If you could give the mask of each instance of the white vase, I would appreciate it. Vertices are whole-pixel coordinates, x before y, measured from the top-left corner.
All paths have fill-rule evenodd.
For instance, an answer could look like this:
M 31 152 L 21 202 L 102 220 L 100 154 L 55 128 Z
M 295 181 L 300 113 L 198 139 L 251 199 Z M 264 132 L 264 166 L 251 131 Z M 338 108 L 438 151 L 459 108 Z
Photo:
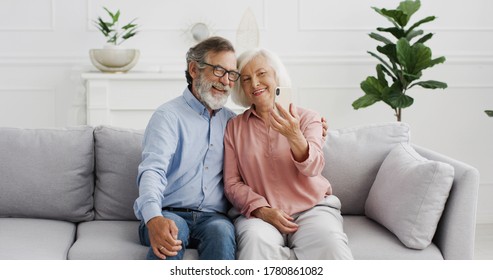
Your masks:
M 106 46 L 102 49 L 91 49 L 89 52 L 91 61 L 94 66 L 98 69 L 103 72 L 114 73 L 123 73 L 128 71 L 136 65 L 140 56 L 140 51 L 137 49 L 125 49 L 115 46 Z

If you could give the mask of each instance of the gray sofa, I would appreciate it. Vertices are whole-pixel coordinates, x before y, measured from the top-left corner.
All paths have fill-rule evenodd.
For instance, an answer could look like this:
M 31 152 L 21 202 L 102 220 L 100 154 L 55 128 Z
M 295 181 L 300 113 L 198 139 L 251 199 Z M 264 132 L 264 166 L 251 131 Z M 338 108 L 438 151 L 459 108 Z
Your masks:
M 135 182 L 140 157 L 143 132 L 107 126 L 92 127 L 84 126 L 75 128 L 43 129 L 0 128 L 0 259 L 144 259 L 148 249 L 140 245 L 137 230 L 139 222 L 135 218 L 132 207 L 138 192 Z M 479 175 L 473 167 L 426 149 L 409 144 L 409 126 L 403 123 L 384 123 L 330 131 L 325 147 L 326 163 L 324 174 L 332 183 L 335 194 L 341 199 L 345 230 L 355 259 L 473 259 L 475 220 Z M 189 249 L 185 255 L 189 260 L 197 257 L 196 250 Z M 429 160 L 421 158 L 413 150 Z

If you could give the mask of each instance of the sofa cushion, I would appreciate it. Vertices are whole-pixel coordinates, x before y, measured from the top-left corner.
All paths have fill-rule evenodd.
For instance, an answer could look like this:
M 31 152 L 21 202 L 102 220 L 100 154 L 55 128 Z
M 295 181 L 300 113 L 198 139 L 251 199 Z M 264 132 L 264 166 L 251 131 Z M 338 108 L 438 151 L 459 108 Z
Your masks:
M 332 183 L 333 192 L 341 201 L 342 205 L 341 212 L 344 214 L 350 214 L 363 215 L 366 199 L 381 164 L 392 148 L 398 143 L 404 142 L 408 144 L 410 140 L 409 125 L 399 122 L 387 123 L 367 125 L 347 128 L 329 131 L 324 149 L 325 161 L 326 163 L 322 174 Z
M 108 221 L 98 220 L 79 224 L 77 232 L 77 239 L 69 253 L 69 259 L 117 260 L 145 259 L 149 249 L 149 247 L 141 245 L 139 241 L 138 229 L 140 221 Z M 197 259 L 198 255 L 196 249 L 187 249 L 183 259 Z
M 95 127 L 94 133 L 95 143 L 95 155 L 96 161 L 95 168 L 96 180 L 95 195 L 95 207 L 96 219 L 119 220 L 136 220 L 133 210 L 133 204 L 138 195 L 138 189 L 136 183 L 137 173 L 142 151 L 141 146 L 143 131 L 104 126 Z
M 75 239 L 76 225 L 70 222 L 41 219 L 15 218 L 0 218 L 0 259 L 5 260 L 39 260 L 43 259 L 48 260 L 62 260 L 67 259 L 68 252 Z
M 410 248 L 417 249 L 424 249 L 431 243 L 450 191 L 454 176 L 454 168 L 446 163 L 428 160 L 421 156 L 408 144 L 401 143 L 392 150 L 383 162 L 367 199 L 365 209 L 366 215 L 384 226 L 396 235 L 403 244 Z
M 19 217 L 55 219 L 75 222 L 91 220 L 94 216 L 93 205 L 94 177 L 93 178 L 94 155 L 93 128 L 86 126 L 71 128 L 45 129 L 0 128 L 0 217 Z
M 76 241 L 69 252 L 68 259 L 74 259 L 85 260 L 89 259 L 96 260 L 111 260 L 134 259 L 144 259 L 148 251 L 147 247 L 141 245 L 139 241 L 138 231 L 139 221 L 107 221 L 97 220 L 81 223 L 78 225 Z
M 344 218 L 344 230 L 348 237 L 348 244 L 352 252 L 354 259 L 359 260 L 442 260 L 443 256 L 439 248 L 434 243 L 422 250 L 412 250 L 403 245 L 395 235 L 384 227 L 372 220 L 364 216 L 345 215 Z

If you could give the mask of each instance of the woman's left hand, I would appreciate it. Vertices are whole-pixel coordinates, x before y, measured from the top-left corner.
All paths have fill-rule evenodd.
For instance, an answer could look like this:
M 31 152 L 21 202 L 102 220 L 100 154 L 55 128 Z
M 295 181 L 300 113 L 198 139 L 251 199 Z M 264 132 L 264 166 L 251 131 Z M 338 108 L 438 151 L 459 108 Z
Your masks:
M 272 110 L 270 122 L 273 129 L 278 132 L 285 136 L 290 141 L 299 139 L 304 137 L 300 129 L 300 118 L 297 112 L 295 105 L 291 103 L 289 108 L 289 112 L 278 103 L 276 101 L 275 105 L 278 111 Z
M 275 103 L 277 110 L 271 110 L 271 115 L 270 122 L 273 129 L 281 134 L 286 137 L 290 145 L 293 157 L 296 161 L 301 162 L 305 161 L 309 157 L 308 148 L 308 143 L 300 128 L 300 118 L 297 112 L 296 108 L 294 104 L 290 104 L 289 112 L 284 109 L 278 102 Z

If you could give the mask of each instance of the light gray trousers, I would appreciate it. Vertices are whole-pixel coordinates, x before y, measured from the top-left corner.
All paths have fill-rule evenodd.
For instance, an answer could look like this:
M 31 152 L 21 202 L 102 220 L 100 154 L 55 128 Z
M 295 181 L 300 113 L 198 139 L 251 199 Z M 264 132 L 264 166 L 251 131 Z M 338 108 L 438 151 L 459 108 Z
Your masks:
M 343 219 L 340 212 L 341 202 L 335 195 L 330 195 L 314 207 L 306 211 L 293 215 L 294 221 L 299 227 L 295 233 L 289 234 L 282 234 L 272 225 L 258 218 L 247 218 L 242 215 L 238 217 L 235 221 L 237 244 L 237 259 L 246 260 L 257 260 L 261 259 L 272 260 L 285 260 L 289 259 L 312 260 L 335 259 L 353 259 L 352 254 L 348 246 L 348 240 L 346 235 L 343 230 Z

